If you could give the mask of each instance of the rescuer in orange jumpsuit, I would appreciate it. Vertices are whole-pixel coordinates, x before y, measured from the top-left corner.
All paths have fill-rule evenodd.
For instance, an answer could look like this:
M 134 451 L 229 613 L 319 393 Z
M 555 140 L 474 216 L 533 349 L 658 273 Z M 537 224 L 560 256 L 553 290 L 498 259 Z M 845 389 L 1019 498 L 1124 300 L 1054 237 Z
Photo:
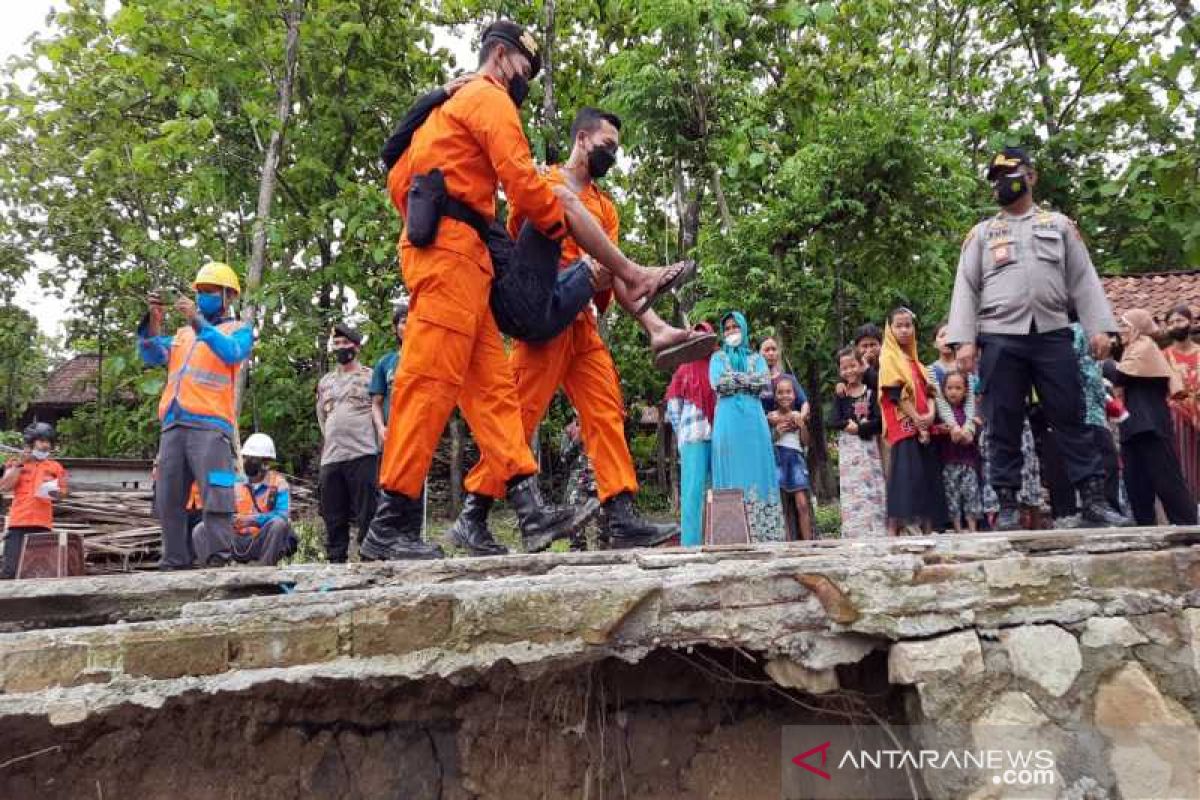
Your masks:
M 545 343 L 516 342 L 512 356 L 524 434 L 527 440 L 543 418 L 556 392 L 562 386 L 580 416 L 584 448 L 594 467 L 602 510 L 603 529 L 614 548 L 653 546 L 679 534 L 677 525 L 655 525 L 639 518 L 634 511 L 633 496 L 639 490 L 634 465 L 624 435 L 624 405 L 615 364 L 598 331 L 595 311 L 589 308 L 582 311 L 565 331 Z M 586 107 L 578 112 L 572 126 L 573 148 L 565 165 L 548 169 L 546 179 L 575 193 L 615 244 L 619 234 L 619 217 L 614 201 L 595 184 L 615 164 L 621 123 L 617 115 Z M 494 498 L 504 495 L 504 475 L 486 455 L 469 474 L 465 483 L 468 493 L 460 516 L 448 534 L 450 540 L 474 554 L 487 555 L 502 550 L 487 528 L 487 517 Z M 564 268 L 584 255 L 570 236 L 563 243 L 560 265 Z M 700 347 L 702 353 L 712 352 L 712 337 L 698 342 L 682 331 L 679 348 Z M 668 326 L 651 311 L 643 315 L 642 323 L 652 334 Z M 623 307 L 636 314 L 635 305 L 619 280 L 613 283 Z M 509 233 L 515 238 L 526 220 L 515 210 L 508 218 Z M 608 304 L 607 292 L 595 297 L 601 312 Z
M 560 239 L 570 230 L 582 247 L 621 277 L 633 298 L 651 298 L 677 278 L 680 270 L 645 270 L 622 256 L 569 191 L 552 188 L 535 170 L 517 110 L 541 64 L 535 41 L 521 26 L 501 20 L 484 30 L 478 75 L 432 112 L 388 175 L 389 193 L 407 223 L 400 243 L 401 265 L 411 297 L 409 326 L 393 388 L 389 427 L 381 462 L 379 509 L 359 553 L 367 560 L 441 557 L 440 547 L 421 541 L 422 508 L 419 497 L 434 451 L 453 407 L 459 405 L 483 454 L 503 478 L 509 501 L 516 511 L 527 550 L 543 549 L 556 538 L 565 538 L 596 513 L 595 504 L 575 511 L 546 506 L 538 494 L 535 463 L 522 430 L 514 380 L 489 303 L 493 268 L 480 231 L 494 218 L 497 184 L 502 185 L 511 208 L 551 238 Z M 430 224 L 426 190 L 442 182 L 441 217 Z

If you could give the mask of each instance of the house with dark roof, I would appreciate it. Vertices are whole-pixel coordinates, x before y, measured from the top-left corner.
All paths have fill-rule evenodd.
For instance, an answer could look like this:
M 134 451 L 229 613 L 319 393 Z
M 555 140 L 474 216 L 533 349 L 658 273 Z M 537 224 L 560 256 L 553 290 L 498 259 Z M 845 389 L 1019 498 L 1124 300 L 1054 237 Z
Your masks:
M 1164 322 L 1170 310 L 1180 305 L 1187 305 L 1200 318 L 1200 269 L 1185 271 L 1163 272 L 1101 277 L 1104 290 L 1118 319 L 1125 311 L 1140 307 L 1151 313 L 1160 324 Z
M 52 370 L 42 391 L 26 410 L 26 417 L 32 420 L 54 423 L 73 414 L 76 409 L 97 399 L 97 381 L 100 364 L 100 356 L 93 354 L 76 355 Z

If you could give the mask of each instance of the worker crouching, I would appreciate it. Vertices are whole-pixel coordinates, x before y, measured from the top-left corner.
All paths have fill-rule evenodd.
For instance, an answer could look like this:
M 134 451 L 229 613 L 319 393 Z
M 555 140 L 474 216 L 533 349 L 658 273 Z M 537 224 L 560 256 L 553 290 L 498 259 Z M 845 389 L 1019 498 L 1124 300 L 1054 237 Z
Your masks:
M 290 502 L 290 488 L 285 478 L 278 472 L 269 468 L 269 462 L 277 459 L 274 441 L 266 434 L 256 433 L 249 437 L 241 450 L 246 481 L 236 483 L 236 510 L 231 531 L 219 527 L 211 529 L 202 521 L 192 533 L 194 550 L 201 565 L 218 566 L 234 562 L 272 566 L 296 550 L 297 540 L 289 520 Z

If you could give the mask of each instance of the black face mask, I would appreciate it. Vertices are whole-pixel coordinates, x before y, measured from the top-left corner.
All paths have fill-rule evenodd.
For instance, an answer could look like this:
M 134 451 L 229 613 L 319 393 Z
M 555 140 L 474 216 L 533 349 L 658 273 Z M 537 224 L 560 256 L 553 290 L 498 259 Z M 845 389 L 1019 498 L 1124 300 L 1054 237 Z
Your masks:
M 1119 335 L 1118 337 L 1113 338 L 1110 353 L 1110 358 L 1116 362 L 1120 362 L 1123 355 L 1124 348 L 1124 344 Z
M 1189 329 L 1185 328 L 1169 328 L 1169 334 L 1172 339 L 1176 341 L 1184 341 L 1189 337 L 1190 333 Z
M 588 153 L 588 173 L 594 179 L 602 179 L 617 161 L 617 148 L 613 146 L 596 146 Z
M 518 109 L 521 108 L 529 92 L 529 82 L 523 75 L 519 74 L 511 79 L 508 84 L 508 94 Z
M 255 458 L 244 458 L 244 466 L 247 476 L 253 478 L 262 475 L 264 471 L 264 465 L 261 459 Z
M 1002 176 L 994 182 L 999 204 L 1003 207 L 1009 206 L 1020 198 L 1030 189 L 1024 172 L 1019 174 Z
M 355 359 L 358 349 L 351 347 L 337 349 L 333 352 L 338 363 L 344 365 L 349 363 Z

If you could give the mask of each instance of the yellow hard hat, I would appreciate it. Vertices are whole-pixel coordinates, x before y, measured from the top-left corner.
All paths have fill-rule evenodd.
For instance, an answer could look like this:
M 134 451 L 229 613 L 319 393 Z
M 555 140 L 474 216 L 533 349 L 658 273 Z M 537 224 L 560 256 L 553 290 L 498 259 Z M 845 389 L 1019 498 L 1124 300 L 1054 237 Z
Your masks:
M 200 268 L 193 283 L 193 288 L 201 284 L 215 285 L 231 289 L 236 293 L 240 294 L 240 284 L 236 273 L 229 265 L 218 262 L 209 262 Z

